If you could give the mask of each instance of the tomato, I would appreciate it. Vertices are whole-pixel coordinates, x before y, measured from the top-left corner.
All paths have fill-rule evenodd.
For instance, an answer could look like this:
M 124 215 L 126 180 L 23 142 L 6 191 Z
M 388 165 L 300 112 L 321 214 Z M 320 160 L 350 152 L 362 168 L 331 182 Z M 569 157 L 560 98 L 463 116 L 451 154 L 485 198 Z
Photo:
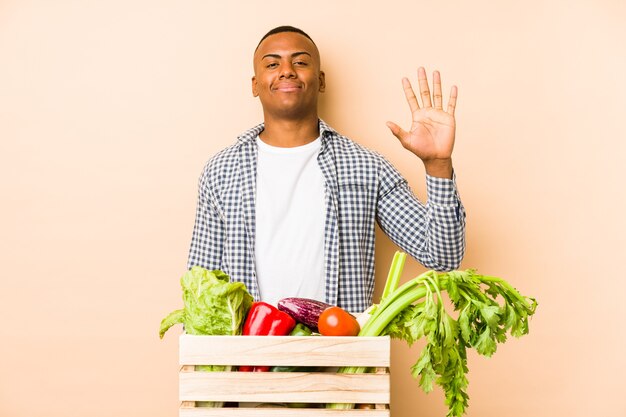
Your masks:
M 318 322 L 318 328 L 321 335 L 328 336 L 357 336 L 360 330 L 360 326 L 355 317 L 341 308 L 336 306 L 332 306 L 324 310 L 319 317 Z

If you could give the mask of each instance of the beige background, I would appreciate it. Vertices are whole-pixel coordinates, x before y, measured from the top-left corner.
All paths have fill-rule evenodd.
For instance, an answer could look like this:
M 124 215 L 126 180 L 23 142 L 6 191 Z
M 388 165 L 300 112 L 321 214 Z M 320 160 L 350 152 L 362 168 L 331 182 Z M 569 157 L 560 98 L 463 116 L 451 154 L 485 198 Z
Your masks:
M 470 354 L 470 416 L 624 416 L 623 385 L 626 344 L 622 302 L 626 290 L 623 164 L 625 143 L 626 8 L 623 1 L 386 1 L 376 6 L 357 1 L 280 2 L 140 1 L 0 1 L 0 321 L 0 417 L 134 416 L 167 417 L 177 415 L 177 328 L 160 341 L 156 333 L 161 317 L 181 305 L 178 277 L 184 272 L 194 213 L 197 178 L 207 157 L 234 141 L 236 135 L 261 120 L 260 104 L 250 95 L 251 54 L 260 36 L 276 25 L 293 24 L 309 32 L 321 49 L 328 84 L 320 115 L 343 133 L 387 156 L 407 177 L 420 197 L 424 197 L 423 167 L 386 131 L 385 120 L 410 123 L 399 80 L 406 75 L 415 80 L 417 66 L 441 70 L 446 91 L 453 82 L 459 86 L 458 127 L 455 160 L 458 183 L 468 214 L 468 251 L 462 267 L 504 277 L 524 293 L 538 297 L 540 305 L 529 336 L 503 344 L 491 360 Z M 393 417 L 446 415 L 441 390 L 424 396 L 408 372 L 420 348 L 393 343 Z M 395 247 L 381 235 L 377 249 L 377 274 L 384 276 Z M 423 269 L 412 260 L 405 271 L 405 281 Z

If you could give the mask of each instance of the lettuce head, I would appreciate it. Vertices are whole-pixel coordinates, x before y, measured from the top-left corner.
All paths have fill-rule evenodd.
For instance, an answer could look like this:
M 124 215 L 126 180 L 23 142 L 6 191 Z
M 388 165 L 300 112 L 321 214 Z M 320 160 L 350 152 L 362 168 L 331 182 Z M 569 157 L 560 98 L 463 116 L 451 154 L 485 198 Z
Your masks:
M 194 266 L 181 277 L 181 284 L 183 295 L 184 308 L 172 312 L 161 321 L 159 336 L 162 338 L 167 330 L 176 324 L 183 324 L 186 333 L 197 335 L 240 335 L 246 315 L 253 301 L 253 297 L 248 293 L 245 284 L 238 282 L 230 282 L 230 277 L 225 273 L 219 270 L 210 271 L 198 266 Z

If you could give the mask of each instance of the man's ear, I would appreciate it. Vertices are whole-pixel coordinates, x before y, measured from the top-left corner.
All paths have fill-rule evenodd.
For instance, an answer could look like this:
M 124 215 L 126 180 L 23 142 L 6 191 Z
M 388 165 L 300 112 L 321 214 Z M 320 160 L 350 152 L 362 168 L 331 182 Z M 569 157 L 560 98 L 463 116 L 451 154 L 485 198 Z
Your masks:
M 326 87 L 325 80 L 325 73 L 322 71 L 320 71 L 319 78 L 319 92 L 324 92 Z
M 258 97 L 257 84 L 256 78 L 254 75 L 251 80 L 251 84 L 253 97 Z

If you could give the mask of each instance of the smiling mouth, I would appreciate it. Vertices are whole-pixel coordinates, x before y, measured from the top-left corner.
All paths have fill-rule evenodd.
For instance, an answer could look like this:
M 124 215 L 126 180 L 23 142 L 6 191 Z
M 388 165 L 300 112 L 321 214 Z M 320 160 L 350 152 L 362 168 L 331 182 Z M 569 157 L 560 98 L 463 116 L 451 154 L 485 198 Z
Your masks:
M 281 84 L 277 85 L 274 89 L 275 91 L 286 92 L 294 92 L 299 90 L 302 88 L 298 85 L 289 83 L 291 84 Z

